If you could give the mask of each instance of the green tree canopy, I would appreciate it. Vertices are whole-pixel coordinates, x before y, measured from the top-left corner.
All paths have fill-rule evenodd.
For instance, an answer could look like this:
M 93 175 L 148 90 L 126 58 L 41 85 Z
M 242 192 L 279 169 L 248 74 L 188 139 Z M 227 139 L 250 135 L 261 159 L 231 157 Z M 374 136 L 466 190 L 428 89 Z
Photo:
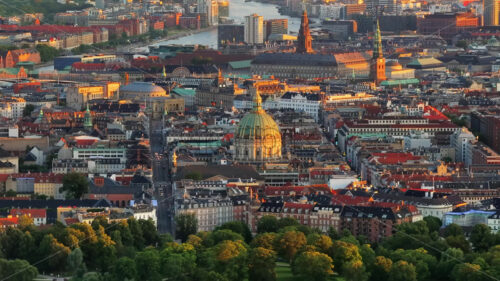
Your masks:
M 290 261 L 294 258 L 297 252 L 307 243 L 305 235 L 301 232 L 297 231 L 287 231 L 281 235 L 278 239 L 278 243 L 277 247 L 281 255 L 285 258 Z
M 33 280 L 38 275 L 38 271 L 36 267 L 30 265 L 27 261 L 18 259 L 12 260 L 0 259 L 0 280 L 25 281 Z
M 60 192 L 66 192 L 66 197 L 69 199 L 80 199 L 85 194 L 89 192 L 89 185 L 88 180 L 83 174 L 71 172 L 63 176 L 63 185 L 60 190 Z
M 185 242 L 187 240 L 188 236 L 192 234 L 196 234 L 198 225 L 198 222 L 196 216 L 192 213 L 183 213 L 185 214 L 180 214 L 175 217 L 176 229 L 176 238 L 181 239 L 182 242 Z
M 278 232 L 279 227 L 278 224 L 278 219 L 274 216 L 268 215 L 266 215 L 259 219 L 257 226 L 257 233 L 274 232 Z
M 216 228 L 215 230 L 218 230 L 227 229 L 239 234 L 243 237 L 246 243 L 250 243 L 252 239 L 252 235 L 250 229 L 247 224 L 241 221 L 231 221 L 233 222 L 228 222 Z
M 249 281 L 276 281 L 276 276 L 275 267 L 276 253 L 273 251 L 262 247 L 258 247 L 250 250 L 249 261 Z
M 328 279 L 333 273 L 334 266 L 333 261 L 328 255 L 318 252 L 305 251 L 298 255 L 293 264 L 293 271 L 296 275 L 300 276 L 301 280 L 323 281 Z
M 416 270 L 414 265 L 403 260 L 400 260 L 392 265 L 388 280 L 391 281 L 416 281 L 417 279 L 417 275 Z

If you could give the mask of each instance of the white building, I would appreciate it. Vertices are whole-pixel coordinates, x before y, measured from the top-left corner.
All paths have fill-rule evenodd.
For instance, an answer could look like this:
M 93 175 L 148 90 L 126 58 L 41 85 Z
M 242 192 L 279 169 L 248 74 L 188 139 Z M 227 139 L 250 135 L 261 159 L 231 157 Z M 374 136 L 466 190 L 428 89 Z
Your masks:
M 17 119 L 23 117 L 23 112 L 26 105 L 26 102 L 24 98 L 10 97 L 0 101 L 0 117 L 3 117 L 11 119 Z
M 488 217 L 487 221 L 487 225 L 489 226 L 492 231 L 492 232 L 496 234 L 500 229 L 500 211 L 496 211 L 496 212 Z
M 430 14 L 451 13 L 449 12 L 452 12 L 452 8 L 451 4 L 432 4 L 430 5 L 429 6 L 429 10 Z
M 250 15 L 245 17 L 244 34 L 244 41 L 249 44 L 262 44 L 264 41 L 263 18 L 263 17 L 256 14 L 255 14 Z
M 191 213 L 195 215 L 197 219 L 198 223 L 198 231 L 211 231 L 215 229 L 215 227 L 234 220 L 233 213 L 233 203 L 229 200 L 224 199 L 218 200 L 204 199 L 199 199 L 190 201 L 176 203 L 176 215 L 181 214 L 187 213 Z
M 343 10 L 345 6 L 344 4 L 334 3 L 336 4 L 323 4 L 319 6 L 319 18 L 323 20 L 325 19 L 329 19 L 334 20 L 342 19 Z
M 467 159 L 467 151 L 470 150 L 470 146 L 476 141 L 476 137 L 466 128 L 464 127 L 459 131 L 454 132 L 450 137 L 450 145 L 455 148 L 455 161 L 462 162 L 466 163 Z
M 315 121 L 318 121 L 319 115 L 319 111 L 321 103 L 320 94 L 311 94 L 293 93 L 289 92 L 284 94 L 281 98 L 278 99 L 278 107 L 281 109 L 292 109 L 295 111 L 301 111 L 306 113 L 313 117 Z
M 126 148 L 113 148 L 102 146 L 98 147 L 90 148 L 73 148 L 73 159 L 82 159 L 87 160 L 93 158 L 112 158 L 114 159 L 119 158 L 121 163 L 126 163 Z
M 157 226 L 157 210 L 155 207 L 148 205 L 138 205 L 140 204 L 132 206 L 133 214 L 134 218 L 137 220 L 147 220 L 151 219 L 154 223 L 155 226 Z
M 405 150 L 409 150 L 421 148 L 427 148 L 431 147 L 431 139 L 428 133 L 423 133 L 419 131 L 414 131 L 416 132 L 411 132 L 409 136 L 405 136 L 404 139 L 404 148 Z

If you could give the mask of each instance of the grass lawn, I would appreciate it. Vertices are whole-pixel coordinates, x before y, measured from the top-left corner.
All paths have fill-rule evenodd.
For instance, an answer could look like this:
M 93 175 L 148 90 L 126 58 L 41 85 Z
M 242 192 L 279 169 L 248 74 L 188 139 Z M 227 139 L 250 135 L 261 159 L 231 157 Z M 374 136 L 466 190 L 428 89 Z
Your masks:
M 295 280 L 295 279 L 291 271 L 291 268 L 289 264 L 287 263 L 282 262 L 278 262 L 276 263 L 276 267 L 275 269 L 277 277 L 277 281 L 286 281 Z
M 284 262 L 278 262 L 276 263 L 276 267 L 275 269 L 277 277 L 277 281 L 308 281 L 292 275 L 291 268 L 289 264 Z M 345 281 L 342 277 L 334 276 L 332 276 L 327 280 L 332 281 Z

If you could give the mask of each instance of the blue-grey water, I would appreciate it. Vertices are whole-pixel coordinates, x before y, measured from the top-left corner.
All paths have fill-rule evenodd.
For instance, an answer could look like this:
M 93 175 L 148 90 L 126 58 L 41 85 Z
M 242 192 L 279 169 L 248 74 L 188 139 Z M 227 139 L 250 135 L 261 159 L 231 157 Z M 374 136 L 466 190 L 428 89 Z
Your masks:
M 236 23 L 244 23 L 244 17 L 253 13 L 263 16 L 264 20 L 269 19 L 281 19 L 285 18 L 288 19 L 288 24 L 289 32 L 295 33 L 298 32 L 300 25 L 300 18 L 294 18 L 284 15 L 280 15 L 277 5 L 258 2 L 246 2 L 243 0 L 229 0 L 229 18 L 233 20 Z M 178 44 L 183 44 L 187 45 L 192 44 L 197 44 L 206 45 L 212 48 L 217 48 L 217 29 L 213 29 L 203 32 L 189 35 L 175 39 L 162 41 L 153 45 Z

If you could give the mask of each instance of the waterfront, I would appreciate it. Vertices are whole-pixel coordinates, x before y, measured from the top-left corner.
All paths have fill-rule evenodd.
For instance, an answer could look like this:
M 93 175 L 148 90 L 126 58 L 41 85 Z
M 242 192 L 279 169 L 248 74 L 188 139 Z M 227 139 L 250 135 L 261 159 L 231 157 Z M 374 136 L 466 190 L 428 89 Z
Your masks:
M 243 23 L 244 17 L 251 14 L 256 11 L 265 19 L 273 19 L 284 18 L 288 19 L 289 33 L 294 33 L 298 32 L 300 25 L 300 18 L 294 18 L 284 15 L 280 15 L 277 5 L 258 2 L 246 2 L 243 0 L 230 0 L 229 17 L 231 19 L 236 23 Z M 152 45 L 177 44 L 183 44 L 187 45 L 192 44 L 200 44 L 205 45 L 211 48 L 217 48 L 217 29 L 213 29 L 185 36 L 174 39 L 161 41 Z

